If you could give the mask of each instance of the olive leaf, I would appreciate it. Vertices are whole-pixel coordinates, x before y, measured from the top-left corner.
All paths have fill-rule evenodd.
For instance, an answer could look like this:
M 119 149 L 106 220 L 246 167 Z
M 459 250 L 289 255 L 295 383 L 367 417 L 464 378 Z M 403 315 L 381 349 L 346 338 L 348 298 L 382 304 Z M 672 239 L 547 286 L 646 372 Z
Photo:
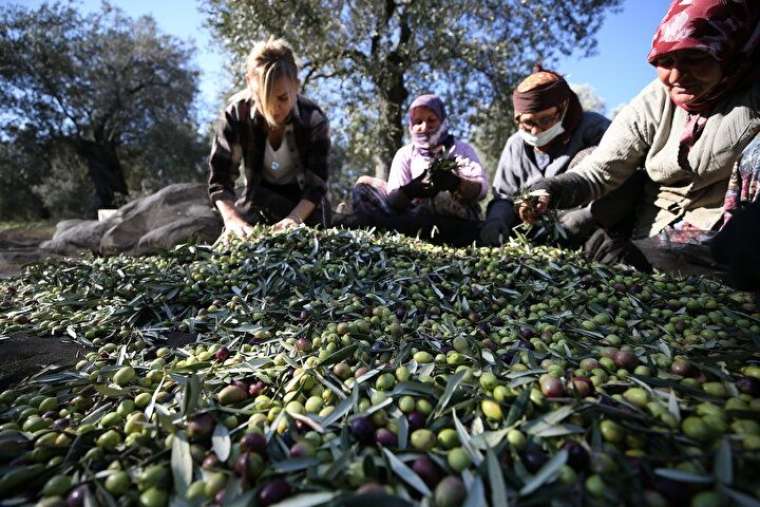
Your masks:
M 509 500 L 505 483 L 501 467 L 499 463 L 493 448 L 488 448 L 486 452 L 486 457 L 492 505 L 496 506 L 509 507 Z
M 231 441 L 229 431 L 225 425 L 221 424 L 217 424 L 212 435 L 212 449 L 220 461 L 226 461 L 230 455 L 231 447 Z
M 676 469 L 671 469 L 659 468 L 654 471 L 656 475 L 678 482 L 682 482 L 702 484 L 709 484 L 714 482 L 714 478 L 712 477 Z
M 466 371 L 461 371 L 449 377 L 446 387 L 435 408 L 432 417 L 437 418 L 443 413 L 451 398 L 457 388 L 466 375 Z
M 175 487 L 180 496 L 184 497 L 188 487 L 192 481 L 193 466 L 189 443 L 184 432 L 178 432 L 172 437 L 171 456 L 170 463 Z
M 716 480 L 725 485 L 730 486 L 733 481 L 733 474 L 732 455 L 730 441 L 724 437 L 721 441 L 715 452 L 714 467 L 714 473 Z
M 383 452 L 388 461 L 393 472 L 405 482 L 417 490 L 421 494 L 424 496 L 430 495 L 430 490 L 423 480 L 409 467 L 397 458 L 392 452 L 385 448 L 383 448 Z

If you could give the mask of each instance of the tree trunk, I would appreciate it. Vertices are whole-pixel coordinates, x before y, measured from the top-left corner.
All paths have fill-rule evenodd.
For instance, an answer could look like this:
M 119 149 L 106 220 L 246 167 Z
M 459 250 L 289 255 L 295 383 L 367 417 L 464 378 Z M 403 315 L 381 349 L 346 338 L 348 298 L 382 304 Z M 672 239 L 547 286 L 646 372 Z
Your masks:
M 97 208 L 114 208 L 115 193 L 128 194 L 128 190 L 119 159 L 114 145 L 110 143 L 100 143 L 84 140 L 79 140 L 76 145 L 76 151 L 87 163 L 89 174 L 95 188 Z
M 409 94 L 404 84 L 404 74 L 396 69 L 390 70 L 382 74 L 384 78 L 377 86 L 380 93 L 380 121 L 381 129 L 378 141 L 378 151 L 375 157 L 375 177 L 387 180 L 391 163 L 396 152 L 402 145 L 404 130 L 402 123 L 404 114 L 403 104 Z

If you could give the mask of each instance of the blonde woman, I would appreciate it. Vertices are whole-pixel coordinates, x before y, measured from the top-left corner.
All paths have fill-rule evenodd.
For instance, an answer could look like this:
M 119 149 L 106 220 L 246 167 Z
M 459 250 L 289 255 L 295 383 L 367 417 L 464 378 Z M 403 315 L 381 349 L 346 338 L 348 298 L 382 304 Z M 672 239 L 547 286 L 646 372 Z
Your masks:
M 299 94 L 300 87 L 298 69 L 292 49 L 283 39 L 271 39 L 255 44 L 246 62 L 246 88 L 233 96 L 216 125 L 210 158 L 209 196 L 224 221 L 225 235 L 245 236 L 250 233 L 252 224 L 260 223 L 272 225 L 275 230 L 285 230 L 302 224 L 328 226 L 330 221 L 330 207 L 326 199 L 330 142 L 328 120 L 322 110 L 313 102 Z M 245 188 L 242 196 L 236 197 L 234 185 L 242 159 L 245 173 Z

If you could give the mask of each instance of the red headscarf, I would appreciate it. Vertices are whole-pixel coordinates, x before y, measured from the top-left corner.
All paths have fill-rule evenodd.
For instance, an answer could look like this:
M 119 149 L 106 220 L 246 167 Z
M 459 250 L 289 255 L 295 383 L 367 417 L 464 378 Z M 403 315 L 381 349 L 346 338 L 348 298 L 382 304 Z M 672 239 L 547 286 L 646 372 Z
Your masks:
M 658 58 L 674 51 L 693 49 L 703 51 L 715 58 L 721 67 L 722 79 L 708 95 L 688 104 L 675 104 L 689 112 L 689 118 L 681 139 L 681 148 L 679 158 L 682 167 L 689 169 L 686 157 L 689 149 L 700 136 L 710 114 L 718 103 L 728 94 L 760 78 L 759 60 L 760 34 L 760 0 L 674 0 L 653 37 L 652 48 L 648 56 L 649 63 L 655 65 Z

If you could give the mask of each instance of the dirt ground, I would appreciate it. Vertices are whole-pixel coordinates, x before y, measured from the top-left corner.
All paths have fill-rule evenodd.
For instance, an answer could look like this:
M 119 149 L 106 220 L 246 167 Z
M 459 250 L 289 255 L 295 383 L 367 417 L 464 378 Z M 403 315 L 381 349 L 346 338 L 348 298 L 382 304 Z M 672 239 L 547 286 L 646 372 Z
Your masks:
M 51 238 L 55 229 L 54 223 L 41 223 L 19 224 L 0 224 L 0 278 L 7 278 L 19 272 L 24 265 L 41 259 L 46 256 L 37 248 L 40 243 Z
M 38 373 L 48 366 L 70 366 L 77 362 L 87 350 L 70 340 L 57 337 L 49 337 L 43 338 L 21 335 L 15 335 L 0 341 L 0 391 L 30 376 Z M 180 347 L 195 341 L 195 334 L 177 333 L 168 334 L 166 343 L 160 344 L 171 347 Z

